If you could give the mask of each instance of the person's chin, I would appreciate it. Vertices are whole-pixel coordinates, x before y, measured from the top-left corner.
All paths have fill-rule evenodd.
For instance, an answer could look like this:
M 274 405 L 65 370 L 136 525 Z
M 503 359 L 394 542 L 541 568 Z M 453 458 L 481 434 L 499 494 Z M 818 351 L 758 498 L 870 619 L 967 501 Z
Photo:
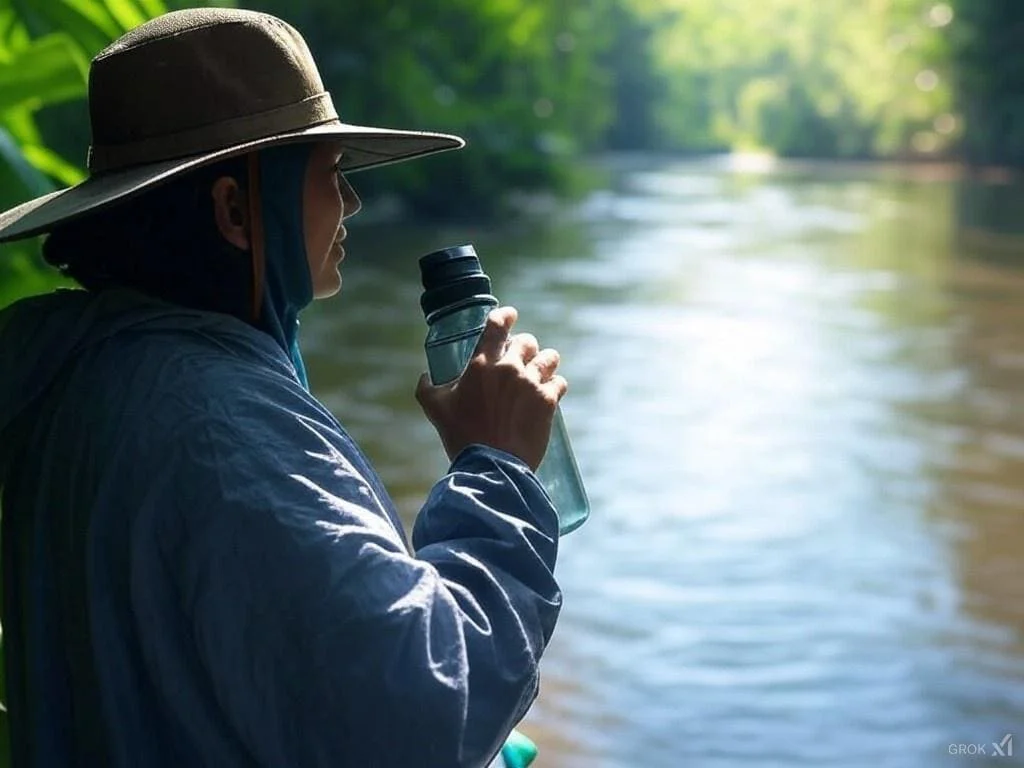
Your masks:
M 314 298 L 318 300 L 332 297 L 340 293 L 341 283 L 340 279 L 337 283 L 331 286 L 326 286 L 319 289 L 315 294 Z
M 340 290 L 342 283 L 342 277 L 335 267 L 332 273 L 325 274 L 315 287 L 314 292 L 314 298 L 318 300 L 328 298 L 337 294 Z

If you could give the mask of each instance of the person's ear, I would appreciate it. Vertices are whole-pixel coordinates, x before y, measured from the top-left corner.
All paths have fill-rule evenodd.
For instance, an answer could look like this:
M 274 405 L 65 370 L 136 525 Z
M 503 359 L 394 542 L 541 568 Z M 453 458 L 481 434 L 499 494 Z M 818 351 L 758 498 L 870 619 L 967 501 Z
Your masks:
M 217 179 L 211 187 L 211 195 L 213 200 L 215 221 L 222 236 L 231 244 L 242 250 L 249 250 L 249 226 L 247 201 L 245 193 L 239 186 L 237 180 L 229 176 L 224 176 Z

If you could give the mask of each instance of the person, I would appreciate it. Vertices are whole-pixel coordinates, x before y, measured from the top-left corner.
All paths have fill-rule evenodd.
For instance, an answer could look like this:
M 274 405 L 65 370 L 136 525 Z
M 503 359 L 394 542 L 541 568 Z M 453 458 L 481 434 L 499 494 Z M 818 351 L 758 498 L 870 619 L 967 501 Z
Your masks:
M 343 173 L 463 146 L 457 137 L 341 123 L 300 33 L 276 17 L 246 11 L 204 8 L 166 14 L 127 33 L 94 58 L 90 69 L 91 171 L 85 182 L 0 213 L 0 242 L 48 232 L 43 255 L 82 286 L 19 301 L 0 313 L 0 483 L 2 490 L 3 627 L 14 766 L 357 766 L 361 768 L 482 766 L 492 759 L 538 693 L 538 663 L 553 633 L 562 598 L 553 574 L 558 548 L 557 515 L 533 472 L 543 456 L 556 404 L 567 389 L 556 353 L 511 330 L 517 315 L 511 306 L 494 310 L 463 378 L 441 387 L 421 378 L 415 393 L 452 459 L 449 472 L 433 487 L 415 521 L 410 546 L 391 499 L 370 463 L 338 421 L 308 390 L 297 333 L 301 309 L 340 290 L 345 224 L 361 203 Z

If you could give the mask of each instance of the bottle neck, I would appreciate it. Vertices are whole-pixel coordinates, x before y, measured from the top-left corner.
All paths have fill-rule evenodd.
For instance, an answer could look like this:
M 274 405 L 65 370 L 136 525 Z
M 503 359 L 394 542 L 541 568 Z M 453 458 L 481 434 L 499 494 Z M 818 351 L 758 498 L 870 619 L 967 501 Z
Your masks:
M 485 327 L 488 315 L 499 302 L 491 295 L 477 295 L 471 299 L 453 303 L 428 316 L 428 328 L 424 344 L 431 381 L 438 384 L 454 380 L 459 377 L 470 360 L 479 338 Z
M 454 316 L 470 310 L 475 314 L 480 311 L 485 318 L 492 308 L 497 307 L 499 303 L 497 298 L 489 294 L 478 294 L 447 305 L 428 314 L 425 319 L 428 325 L 443 324 Z

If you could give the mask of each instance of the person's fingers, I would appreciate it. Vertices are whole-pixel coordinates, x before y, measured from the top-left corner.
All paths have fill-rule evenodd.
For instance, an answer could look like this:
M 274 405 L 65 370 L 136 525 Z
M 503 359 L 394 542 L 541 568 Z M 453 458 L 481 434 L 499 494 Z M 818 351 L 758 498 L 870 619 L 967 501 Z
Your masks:
M 560 357 L 558 352 L 551 348 L 546 348 L 538 352 L 532 359 L 527 367 L 527 372 L 529 376 L 540 383 L 547 382 L 554 374 L 560 362 Z
M 451 390 L 455 382 L 451 382 L 437 385 L 433 384 L 428 372 L 423 372 L 418 380 L 415 391 L 415 396 L 420 405 L 425 409 L 430 408 L 442 392 L 446 392 Z
M 503 356 L 511 329 L 517 318 L 517 312 L 514 307 L 501 307 L 490 312 L 484 329 L 477 344 L 474 356 L 483 355 L 487 361 L 493 363 L 498 361 Z
M 431 380 L 427 372 L 423 372 L 418 380 L 415 391 L 415 396 L 418 402 L 422 405 L 428 401 L 433 387 Z
M 535 336 L 529 333 L 520 333 L 510 337 L 504 357 L 516 363 L 517 367 L 529 363 L 537 354 L 539 350 L 539 345 Z
M 555 374 L 549 380 L 541 384 L 541 389 L 549 399 L 549 401 L 557 404 L 566 393 L 568 388 L 568 382 L 563 376 Z

